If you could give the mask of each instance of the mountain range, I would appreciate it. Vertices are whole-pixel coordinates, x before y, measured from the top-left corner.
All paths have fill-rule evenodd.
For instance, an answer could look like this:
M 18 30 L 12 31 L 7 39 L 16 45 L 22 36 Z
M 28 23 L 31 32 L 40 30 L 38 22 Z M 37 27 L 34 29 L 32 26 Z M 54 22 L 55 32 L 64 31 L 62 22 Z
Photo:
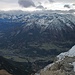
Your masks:
M 0 56 L 1 56 L 9 61 L 10 63 L 13 62 L 12 65 L 15 65 L 17 63 L 16 67 L 22 68 L 27 70 L 28 75 L 33 72 L 34 73 L 39 70 L 43 68 L 47 65 L 54 62 L 55 57 L 62 52 L 66 52 L 67 51 L 74 45 L 75 45 L 75 14 L 65 14 L 59 13 L 43 12 L 28 12 L 16 11 L 6 12 L 1 11 L 0 14 Z M 27 66 L 25 64 L 26 62 Z M 20 67 L 19 65 L 20 63 Z M 26 73 L 26 70 L 25 71 Z
M 0 38 L 4 40 L 5 40 L 5 38 L 8 40 L 9 38 L 11 42 L 12 39 L 14 43 L 14 40 L 15 38 L 18 43 L 18 40 L 16 38 L 18 37 L 20 39 L 24 41 L 28 40 L 29 41 L 46 41 L 44 40 L 53 41 L 51 40 L 56 41 L 56 40 L 60 41 L 64 41 L 67 40 L 67 41 L 69 40 L 74 41 L 75 35 L 74 36 L 75 28 L 75 15 L 73 14 L 65 14 L 49 13 L 27 13 L 15 15 L 16 14 L 12 14 L 2 13 L 4 14 L 0 14 Z M 2 37 L 6 37 L 4 38 Z M 6 35 L 7 34 L 9 35 Z

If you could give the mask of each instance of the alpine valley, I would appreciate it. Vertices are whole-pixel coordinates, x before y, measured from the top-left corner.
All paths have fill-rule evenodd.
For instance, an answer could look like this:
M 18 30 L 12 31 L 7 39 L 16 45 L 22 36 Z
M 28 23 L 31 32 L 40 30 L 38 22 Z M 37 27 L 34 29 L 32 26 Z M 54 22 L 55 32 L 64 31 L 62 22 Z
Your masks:
M 75 45 L 75 14 L 53 13 L 52 13 L 49 11 L 32 12 L 14 11 L 0 11 L 0 69 L 6 70 L 8 72 L 13 75 L 33 75 L 38 71 L 46 66 L 51 63 L 53 63 L 57 55 L 61 54 L 60 53 L 68 51 L 71 47 Z M 75 74 L 70 74 L 73 75 Z M 44 75 L 43 73 L 42 75 Z

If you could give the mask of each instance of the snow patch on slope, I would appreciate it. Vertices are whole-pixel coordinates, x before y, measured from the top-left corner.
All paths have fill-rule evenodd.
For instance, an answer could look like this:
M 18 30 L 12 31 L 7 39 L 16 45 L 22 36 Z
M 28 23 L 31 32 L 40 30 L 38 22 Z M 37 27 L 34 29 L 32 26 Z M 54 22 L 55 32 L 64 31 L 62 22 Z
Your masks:
M 58 60 L 58 61 L 62 61 L 66 56 L 71 57 L 75 57 L 75 45 L 67 52 L 61 53 L 61 54 L 57 56 Z M 75 62 L 72 62 L 72 64 L 74 67 L 74 73 L 75 71 Z
M 74 73 L 75 71 L 75 62 L 72 63 L 72 64 L 74 67 Z
M 62 53 L 56 57 L 60 59 L 58 60 L 62 60 L 66 57 L 64 56 L 73 57 L 75 56 L 75 45 L 67 52 Z

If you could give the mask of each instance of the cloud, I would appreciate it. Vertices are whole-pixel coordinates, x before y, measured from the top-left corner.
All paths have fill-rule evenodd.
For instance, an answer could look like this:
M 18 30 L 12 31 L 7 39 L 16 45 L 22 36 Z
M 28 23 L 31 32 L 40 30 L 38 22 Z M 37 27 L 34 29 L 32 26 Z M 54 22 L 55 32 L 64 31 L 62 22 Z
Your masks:
M 38 8 L 43 9 L 45 8 L 41 5 L 40 5 L 35 8 Z
M 54 2 L 65 3 L 75 3 L 75 0 L 54 0 Z
M 31 6 L 35 7 L 35 5 L 33 1 L 31 0 L 19 0 L 18 2 L 20 6 L 25 7 L 26 8 Z
M 46 9 L 46 10 L 68 10 L 70 8 L 70 9 L 75 9 L 75 0 L 0 0 L 0 10 L 16 10 L 17 9 L 17 10 L 37 10 L 37 9 Z M 65 6 L 64 6 L 65 5 Z M 31 7 L 32 6 L 32 7 Z M 64 8 L 65 7 L 65 8 Z
M 73 9 L 69 10 L 70 13 L 74 13 L 75 11 L 75 9 Z
M 75 12 L 75 10 L 73 9 L 69 10 L 45 10 L 46 12 L 57 13 L 68 14 L 74 14 Z
M 19 0 L 18 2 L 20 6 L 27 8 L 31 6 L 32 6 L 38 9 L 38 8 L 41 9 L 45 9 L 43 5 L 42 6 L 43 0 L 36 0 L 38 1 L 34 0 Z
M 50 3 L 53 3 L 55 1 L 53 0 L 49 0 Z
M 0 0 L 0 2 L 10 3 L 14 3 L 18 1 L 19 0 Z
M 75 6 L 75 4 L 72 5 Z
M 65 8 L 70 8 L 70 5 L 64 5 Z

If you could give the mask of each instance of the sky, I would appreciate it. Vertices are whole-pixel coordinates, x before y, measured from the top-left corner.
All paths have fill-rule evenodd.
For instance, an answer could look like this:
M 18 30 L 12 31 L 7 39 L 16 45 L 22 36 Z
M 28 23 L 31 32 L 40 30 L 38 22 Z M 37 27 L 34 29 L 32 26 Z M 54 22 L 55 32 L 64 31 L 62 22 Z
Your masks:
M 28 11 L 41 10 L 65 10 L 63 11 L 68 10 L 70 10 L 75 11 L 75 0 L 0 0 L 0 10 L 6 10 L 4 11 L 13 10 L 19 10 Z

